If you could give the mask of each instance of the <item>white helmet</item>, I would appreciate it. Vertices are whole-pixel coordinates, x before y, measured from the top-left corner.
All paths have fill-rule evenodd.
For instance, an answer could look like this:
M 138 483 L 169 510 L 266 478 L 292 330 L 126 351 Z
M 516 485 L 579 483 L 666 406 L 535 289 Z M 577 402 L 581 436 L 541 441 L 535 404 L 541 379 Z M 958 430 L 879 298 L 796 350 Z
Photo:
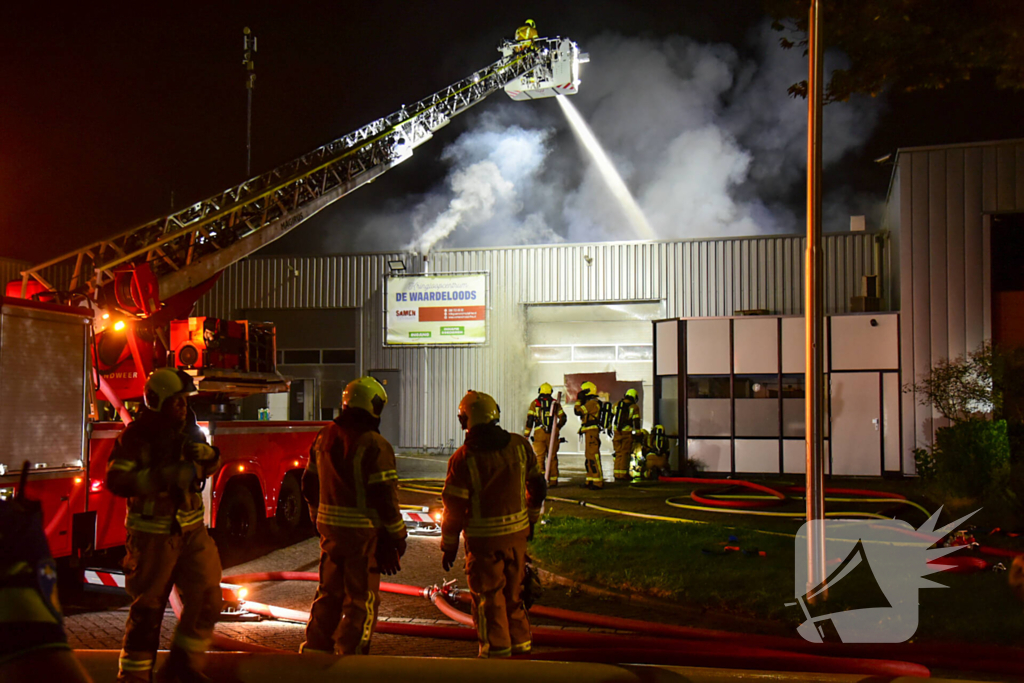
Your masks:
M 178 395 L 191 396 L 199 393 L 191 376 L 182 370 L 169 368 L 161 368 L 152 372 L 146 382 L 145 387 L 144 402 L 147 408 L 157 412 L 161 410 L 165 401 L 170 398 Z

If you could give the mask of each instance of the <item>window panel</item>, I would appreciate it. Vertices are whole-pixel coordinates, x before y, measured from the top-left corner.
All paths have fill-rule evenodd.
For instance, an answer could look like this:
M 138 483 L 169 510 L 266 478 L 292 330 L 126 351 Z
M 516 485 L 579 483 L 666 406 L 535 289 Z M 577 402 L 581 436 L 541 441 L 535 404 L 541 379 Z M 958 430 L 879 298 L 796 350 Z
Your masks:
M 573 361 L 612 361 L 616 360 L 616 346 L 573 346 Z

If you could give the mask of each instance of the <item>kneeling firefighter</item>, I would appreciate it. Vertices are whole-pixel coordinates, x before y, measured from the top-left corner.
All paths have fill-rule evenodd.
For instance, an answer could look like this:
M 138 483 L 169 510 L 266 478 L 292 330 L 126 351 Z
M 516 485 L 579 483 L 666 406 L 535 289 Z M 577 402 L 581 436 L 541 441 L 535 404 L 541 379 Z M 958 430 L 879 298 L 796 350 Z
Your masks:
M 316 525 L 321 537 L 319 584 L 306 629 L 306 641 L 299 647 L 302 653 L 368 654 L 378 615 L 380 574 L 395 574 L 400 569 L 398 560 L 406 550 L 406 530 L 398 502 L 396 459 L 391 444 L 379 434 L 380 417 L 388 398 L 383 386 L 372 377 L 363 377 L 349 383 L 343 393 L 341 415 L 317 434 L 302 481 L 303 494 L 315 515 Z
M 219 450 L 208 445 L 187 399 L 198 392 L 191 377 L 183 371 L 163 367 L 153 372 L 145 382 L 144 411 L 120 434 L 107 465 L 106 486 L 113 494 L 128 498 L 125 587 L 132 599 L 119 662 L 119 681 L 151 681 L 162 621 L 172 587 L 178 586 L 183 608 L 172 642 L 170 656 L 157 678 L 161 680 L 203 680 L 201 669 L 221 607 L 221 566 L 217 549 L 204 524 L 204 510 L 200 491 L 206 479 L 220 468 Z
M 549 487 L 557 487 L 558 471 L 558 453 L 560 438 L 552 445 L 550 442 L 555 423 L 560 431 L 565 425 L 567 417 L 560 403 L 556 402 L 552 397 L 553 389 L 550 384 L 544 383 L 539 387 L 538 396 L 531 404 L 528 411 L 524 434 L 528 439 L 532 437 L 533 449 L 542 472 L 546 472 Z M 546 471 L 549 448 L 551 452 L 550 471 Z
M 466 435 L 465 443 L 451 456 L 442 496 L 444 507 L 442 526 L 442 567 L 447 573 L 455 563 L 461 532 L 466 542 L 466 571 L 473 604 L 473 619 L 478 635 L 480 657 L 505 657 L 530 652 L 531 635 L 528 615 L 521 596 L 526 564 L 527 541 L 531 540 L 546 492 L 545 478 L 530 450 L 529 442 L 522 435 L 509 433 L 498 426 L 500 411 L 493 397 L 471 390 L 460 402 L 458 416 Z

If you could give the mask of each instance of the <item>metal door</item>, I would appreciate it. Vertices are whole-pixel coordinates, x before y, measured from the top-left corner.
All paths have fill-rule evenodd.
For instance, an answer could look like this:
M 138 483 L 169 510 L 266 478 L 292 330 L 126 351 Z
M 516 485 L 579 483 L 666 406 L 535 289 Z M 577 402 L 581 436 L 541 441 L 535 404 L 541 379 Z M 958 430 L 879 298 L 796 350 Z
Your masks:
M 388 402 L 381 419 L 380 430 L 381 435 L 395 447 L 400 446 L 401 387 L 400 376 L 401 370 L 371 370 L 367 373 L 383 385 L 388 397 Z
M 856 372 L 852 373 L 834 372 L 831 376 L 831 415 L 832 475 L 881 475 L 881 434 L 882 425 L 880 372 Z

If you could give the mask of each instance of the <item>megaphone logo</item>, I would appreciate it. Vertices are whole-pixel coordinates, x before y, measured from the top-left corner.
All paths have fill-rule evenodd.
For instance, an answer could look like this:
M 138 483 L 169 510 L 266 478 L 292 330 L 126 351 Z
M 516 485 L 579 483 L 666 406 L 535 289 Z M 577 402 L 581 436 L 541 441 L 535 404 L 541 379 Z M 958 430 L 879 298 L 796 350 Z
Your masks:
M 804 524 L 797 535 L 795 551 L 796 567 L 794 584 L 796 601 L 785 605 L 799 606 L 805 619 L 796 630 L 807 641 L 818 643 L 827 641 L 849 643 L 904 643 L 913 636 L 918 626 L 918 592 L 921 588 L 945 587 L 922 577 L 950 568 L 950 564 L 932 563 L 959 548 L 955 547 L 930 548 L 978 511 L 973 512 L 939 529 L 935 528 L 941 508 L 918 529 L 901 520 L 815 520 Z M 824 542 L 826 563 L 826 579 L 812 588 L 808 581 L 808 539 L 814 534 Z

